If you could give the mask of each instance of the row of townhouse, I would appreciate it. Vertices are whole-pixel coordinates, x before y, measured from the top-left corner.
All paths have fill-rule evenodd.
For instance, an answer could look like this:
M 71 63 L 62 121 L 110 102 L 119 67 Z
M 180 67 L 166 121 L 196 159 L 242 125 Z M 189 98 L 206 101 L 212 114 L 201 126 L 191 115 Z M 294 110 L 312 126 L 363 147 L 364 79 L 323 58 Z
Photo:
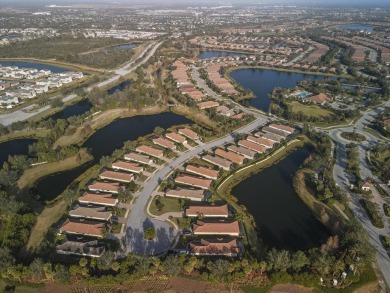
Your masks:
M 245 113 L 235 109 L 229 107 L 225 105 L 220 105 L 218 102 L 214 101 L 203 101 L 205 102 L 201 102 L 197 103 L 197 107 L 201 110 L 209 109 L 211 108 L 215 108 L 216 113 L 220 115 L 234 119 L 243 119 L 245 115 Z
M 217 87 L 224 93 L 231 95 L 236 95 L 239 93 L 238 92 L 232 84 L 226 79 L 222 76 L 220 72 L 221 68 L 230 65 L 226 63 L 222 63 L 224 64 L 212 64 L 207 67 L 206 70 L 208 77 L 213 84 Z

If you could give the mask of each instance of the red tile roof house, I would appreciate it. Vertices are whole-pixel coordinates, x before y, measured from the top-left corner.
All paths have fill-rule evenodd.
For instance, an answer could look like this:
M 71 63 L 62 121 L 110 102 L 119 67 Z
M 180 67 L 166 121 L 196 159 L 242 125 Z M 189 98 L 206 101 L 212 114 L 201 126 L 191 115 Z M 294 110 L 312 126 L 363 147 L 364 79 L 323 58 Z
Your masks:
M 280 124 L 270 124 L 269 127 L 271 128 L 278 129 L 276 130 L 282 131 L 287 134 L 293 134 L 296 130 L 296 129 L 291 127 Z
M 159 149 L 154 148 L 149 146 L 143 145 L 139 146 L 136 149 L 137 152 L 143 153 L 154 157 L 161 158 L 163 157 L 163 151 Z
M 175 178 L 175 183 L 196 187 L 204 189 L 210 189 L 211 185 L 213 180 L 201 178 L 185 175 L 181 175 Z
M 186 138 L 183 136 L 177 133 L 173 132 L 165 134 L 166 138 L 167 138 L 177 143 L 184 144 L 188 143 L 187 142 Z
M 188 244 L 187 248 L 189 255 L 206 256 L 214 256 L 212 255 L 222 256 L 237 257 L 240 253 L 240 249 L 236 239 L 226 238 L 220 238 L 216 239 L 200 239 L 200 241 L 193 241 Z
M 209 155 L 204 155 L 206 156 L 202 156 L 202 160 L 213 164 L 227 171 L 230 171 L 233 165 L 233 163 L 227 160 L 222 158 Z
M 138 174 L 144 171 L 144 168 L 141 166 L 135 163 L 132 163 L 124 161 L 119 160 L 113 163 L 112 163 L 111 167 L 115 170 L 121 170 L 136 173 Z
M 190 217 L 200 217 L 198 216 L 210 217 L 227 218 L 229 217 L 229 213 L 228 206 L 227 204 L 219 206 L 211 205 L 192 206 L 188 206 L 185 210 L 185 216 Z
M 122 189 L 122 188 L 119 183 L 113 183 L 94 181 L 90 186 L 89 184 L 88 189 L 91 191 L 95 191 L 111 193 L 115 193 L 115 194 L 119 193 L 119 190 Z
M 245 157 L 239 154 L 232 152 L 223 150 L 218 148 L 214 151 L 215 155 L 219 156 L 232 162 L 236 164 L 242 164 L 246 161 Z
M 247 140 L 255 143 L 265 147 L 268 148 L 272 148 L 274 146 L 274 142 L 271 141 L 267 139 L 260 137 L 250 136 L 250 134 L 247 138 Z
M 204 190 L 195 189 L 191 189 L 179 188 L 177 189 L 170 189 L 165 192 L 165 196 L 167 197 L 180 198 L 188 199 L 192 201 L 198 201 L 198 202 L 202 201 L 206 201 L 206 197 L 205 192 Z
M 242 146 L 257 152 L 258 153 L 265 153 L 267 150 L 267 148 L 258 144 L 252 142 L 247 140 L 240 140 L 239 142 L 238 140 L 238 145 Z
M 197 220 L 192 226 L 192 230 L 194 235 L 221 235 L 240 236 L 240 229 L 238 220 L 232 220 L 224 219 L 222 220 Z
M 88 242 L 84 242 L 70 241 L 66 239 L 64 239 L 64 240 L 61 244 L 56 246 L 56 252 L 60 254 L 69 255 L 75 255 L 93 257 L 101 257 L 101 255 L 105 252 L 105 248 L 104 245 L 99 245 L 97 240 L 90 241 Z
M 85 192 L 80 198 L 79 196 L 78 202 L 84 204 L 91 204 L 105 206 L 110 206 L 112 207 L 117 206 L 118 202 L 119 202 L 117 198 L 113 197 L 112 194 L 103 194 L 91 193 Z
M 183 135 L 192 140 L 194 140 L 194 141 L 199 139 L 199 137 L 197 133 L 190 129 L 186 128 L 181 128 L 183 129 L 179 129 L 178 132 Z
M 67 219 L 64 223 L 59 229 L 59 233 L 72 234 L 90 236 L 94 237 L 103 238 L 103 231 L 102 231 L 105 225 L 104 223 L 100 222 L 92 221 L 77 219 Z
M 99 175 L 99 178 L 103 180 L 109 180 L 121 182 L 125 183 L 129 183 L 134 180 L 134 178 L 133 174 L 120 172 L 116 171 L 107 171 L 109 170 L 105 171 Z
M 243 156 L 248 159 L 253 159 L 256 157 L 257 153 L 254 151 L 244 147 L 233 145 L 231 145 L 227 147 L 228 150 L 239 154 Z
M 151 159 L 147 156 L 135 153 L 129 153 L 124 156 L 124 159 L 128 161 L 132 161 L 143 164 L 149 165 L 153 163 L 153 160 Z
M 196 105 L 201 109 L 201 110 L 211 108 L 220 106 L 218 102 L 211 101 L 207 101 L 205 102 L 201 102 Z
M 176 147 L 175 143 L 167 139 L 160 137 L 159 137 L 152 140 L 154 144 L 155 144 L 164 148 L 169 149 L 173 151 L 177 150 L 176 149 Z
M 69 211 L 69 216 L 73 218 L 83 218 L 91 220 L 108 221 L 109 221 L 112 216 L 112 212 L 110 211 L 106 211 L 105 207 L 85 207 L 77 205 L 76 205 L 73 209 Z
M 307 97 L 307 101 L 316 103 L 317 104 L 322 105 L 326 104 L 326 103 L 331 101 L 331 98 L 330 98 L 326 95 L 322 93 L 319 94 L 308 98 Z
M 206 178 L 215 180 L 218 178 L 219 172 L 220 171 L 215 170 L 200 166 L 190 165 L 190 164 L 185 167 L 185 171 L 194 174 L 199 175 Z

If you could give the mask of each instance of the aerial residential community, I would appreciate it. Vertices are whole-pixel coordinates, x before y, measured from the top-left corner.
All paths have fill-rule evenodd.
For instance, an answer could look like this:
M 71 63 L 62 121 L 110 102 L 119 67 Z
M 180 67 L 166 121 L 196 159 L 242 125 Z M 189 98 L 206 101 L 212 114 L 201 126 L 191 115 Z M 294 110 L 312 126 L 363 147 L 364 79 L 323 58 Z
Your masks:
M 0 287 L 3 292 L 271 292 L 389 292 L 390 284 L 390 8 L 388 1 L 282 1 L 264 3 L 248 0 L 217 1 L 213 0 L 166 1 L 46 0 L 4 0 L 0 7 Z

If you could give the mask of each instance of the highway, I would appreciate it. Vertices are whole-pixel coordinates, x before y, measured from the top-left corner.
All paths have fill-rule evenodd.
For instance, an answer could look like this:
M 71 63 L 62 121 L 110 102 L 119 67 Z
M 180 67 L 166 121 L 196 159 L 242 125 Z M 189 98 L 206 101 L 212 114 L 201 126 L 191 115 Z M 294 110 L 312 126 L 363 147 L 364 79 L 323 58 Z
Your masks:
M 153 56 L 155 52 L 161 44 L 162 42 L 157 43 L 152 43 L 147 46 L 140 54 L 136 60 L 127 63 L 120 68 L 118 68 L 112 72 L 116 74 L 106 80 L 90 86 L 86 89 L 89 93 L 94 87 L 103 87 L 120 79 L 119 78 L 128 74 L 132 72 L 145 63 Z M 22 121 L 26 120 L 39 114 L 50 109 L 52 107 L 49 105 L 45 106 L 34 111 L 35 104 L 33 104 L 12 112 L 4 114 L 0 114 L 0 123 L 6 126 L 10 125 L 15 122 Z M 78 96 L 74 94 L 70 94 L 63 98 L 63 102 L 70 101 Z M 150 50 L 146 57 L 145 55 L 148 50 Z M 137 60 L 141 60 L 140 62 L 136 63 Z M 51 99 L 58 97 L 57 96 Z

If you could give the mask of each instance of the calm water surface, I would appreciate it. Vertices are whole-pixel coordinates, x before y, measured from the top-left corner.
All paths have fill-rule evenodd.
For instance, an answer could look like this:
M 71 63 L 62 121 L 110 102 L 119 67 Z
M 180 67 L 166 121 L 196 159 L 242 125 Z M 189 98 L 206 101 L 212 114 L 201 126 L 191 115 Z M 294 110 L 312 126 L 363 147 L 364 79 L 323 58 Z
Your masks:
M 241 69 L 230 72 L 230 76 L 235 80 L 243 87 L 251 90 L 255 95 L 257 97 L 249 100 L 250 105 L 263 111 L 268 112 L 271 101 L 270 97 L 268 95 L 272 93 L 272 90 L 276 87 L 288 88 L 295 87 L 297 83 L 305 79 L 316 80 L 323 80 L 324 76 L 299 73 L 283 72 L 274 70 L 262 69 Z
M 127 81 L 124 81 L 118 84 L 107 90 L 108 94 L 111 95 L 115 93 L 117 91 L 123 91 L 129 84 L 130 86 L 131 81 L 129 80 L 125 80 Z
M 298 196 L 295 192 L 293 185 L 293 176 L 303 162 L 311 152 L 310 148 L 304 147 L 294 151 L 281 161 L 265 170 L 246 179 L 232 189 L 232 194 L 238 198 L 239 204 L 245 205 L 248 211 L 254 216 L 259 232 L 261 238 L 267 246 L 292 250 L 303 250 L 317 246 L 325 240 L 330 234 L 329 230 L 320 222 L 316 219 L 311 211 Z
M 250 55 L 248 54 L 236 53 L 232 52 L 218 51 L 202 51 L 198 56 L 199 59 L 204 59 L 218 57 L 234 57 L 238 56 L 240 57 Z
M 54 73 L 59 73 L 67 71 L 69 71 L 69 70 L 64 68 L 52 65 L 38 63 L 32 62 L 12 61 L 0 61 L 0 64 L 4 66 L 16 66 L 20 68 L 34 68 L 40 70 L 47 69 L 45 70 L 50 70 Z
M 11 156 L 18 155 L 28 155 L 28 146 L 32 144 L 37 141 L 34 139 L 15 139 L 6 142 L 0 143 L 0 168 L 2 167 L 4 162 L 8 161 L 8 158 L 11 154 Z
M 372 31 L 376 27 L 372 26 L 364 25 L 354 24 L 350 24 L 352 25 L 342 25 L 337 27 L 341 29 L 357 30 L 362 31 L 360 30 Z
M 88 99 L 85 99 L 67 107 L 49 117 L 49 118 L 53 120 L 62 119 L 66 119 L 70 117 L 75 116 L 81 115 L 88 111 L 92 108 L 92 105 Z
M 125 141 L 138 139 L 136 138 L 152 133 L 155 127 L 159 126 L 163 128 L 167 128 L 176 125 L 192 123 L 192 121 L 182 116 L 169 112 L 159 114 L 140 116 L 118 119 L 114 121 L 110 124 L 96 131 L 82 146 L 89 149 L 94 158 L 92 162 L 86 164 L 75 169 L 58 173 L 45 177 L 38 181 L 33 191 L 36 194 L 40 195 L 41 199 L 45 200 L 49 200 L 53 199 L 64 191 L 70 184 L 74 180 L 94 164 L 98 163 L 102 156 L 109 156 L 117 149 L 122 148 Z

